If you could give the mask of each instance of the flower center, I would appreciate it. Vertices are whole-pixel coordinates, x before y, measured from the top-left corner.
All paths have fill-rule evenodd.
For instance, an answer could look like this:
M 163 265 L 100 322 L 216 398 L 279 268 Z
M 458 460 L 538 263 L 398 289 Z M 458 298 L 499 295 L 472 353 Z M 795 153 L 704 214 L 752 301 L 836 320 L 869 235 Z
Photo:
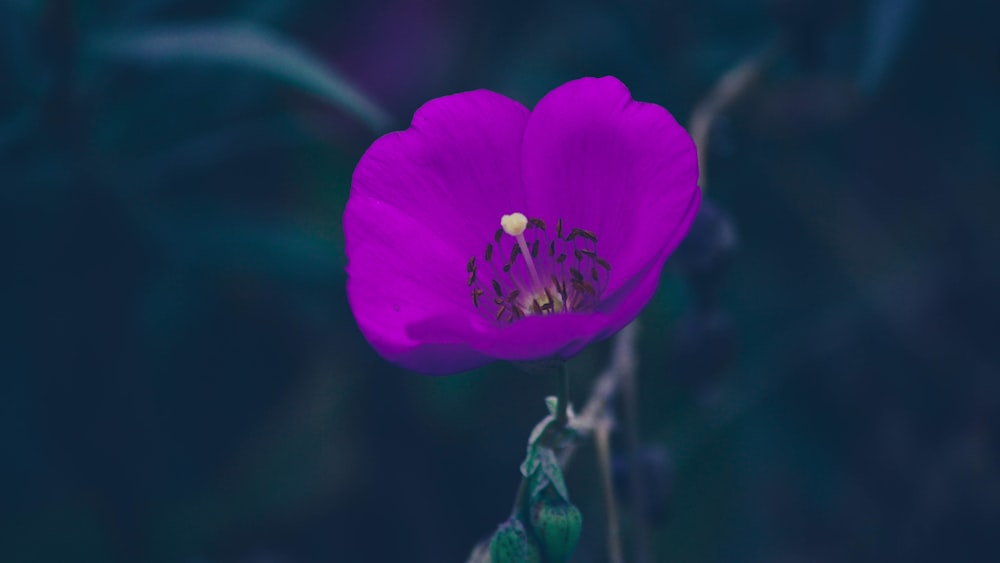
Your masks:
M 545 222 L 538 218 L 529 218 L 520 212 L 501 217 L 501 228 L 496 231 L 492 242 L 488 243 L 482 256 L 483 261 L 476 263 L 480 256 L 472 256 L 467 265 L 473 305 L 499 322 L 511 323 L 527 316 L 590 311 L 599 303 L 602 291 L 607 285 L 611 265 L 597 255 L 597 236 L 591 231 L 575 228 L 564 231 L 563 220 L 559 218 L 554 233 L 547 232 Z

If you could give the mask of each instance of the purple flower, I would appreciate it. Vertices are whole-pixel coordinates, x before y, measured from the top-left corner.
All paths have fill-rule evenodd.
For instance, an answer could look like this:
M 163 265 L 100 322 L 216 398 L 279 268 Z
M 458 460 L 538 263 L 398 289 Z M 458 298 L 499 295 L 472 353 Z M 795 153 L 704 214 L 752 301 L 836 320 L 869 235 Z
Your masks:
M 409 129 L 384 135 L 369 148 L 356 168 L 344 217 L 349 301 L 361 330 L 377 351 L 389 360 L 416 371 L 437 374 L 455 373 L 498 360 L 524 361 L 571 357 L 593 341 L 609 337 L 635 318 L 655 292 L 664 262 L 687 232 L 700 202 L 695 147 L 690 137 L 662 106 L 634 101 L 628 89 L 614 77 L 575 79 L 549 92 L 532 111 L 506 97 L 483 89 L 434 99 L 416 111 Z

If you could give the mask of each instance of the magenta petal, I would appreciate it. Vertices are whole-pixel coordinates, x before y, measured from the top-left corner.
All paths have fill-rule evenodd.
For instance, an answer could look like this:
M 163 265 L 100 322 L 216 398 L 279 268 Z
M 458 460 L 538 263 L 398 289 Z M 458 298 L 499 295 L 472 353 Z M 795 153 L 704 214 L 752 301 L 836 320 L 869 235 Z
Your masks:
M 660 254 L 654 256 L 646 266 L 639 269 L 637 274 L 632 276 L 623 284 L 617 285 L 614 291 L 607 291 L 597 308 L 598 312 L 607 314 L 614 319 L 609 326 L 610 334 L 617 332 L 638 315 L 654 294 L 658 285 L 664 263 L 687 233 L 697 213 L 701 200 L 701 191 L 697 190 L 688 208 L 679 221 L 671 239 L 661 249 Z
M 350 199 L 344 221 L 349 259 L 347 293 L 360 329 L 376 350 L 389 360 L 418 371 L 430 373 L 449 373 L 464 370 L 490 361 L 467 347 L 450 342 L 432 342 L 411 338 L 407 333 L 408 327 L 430 317 L 445 315 L 462 319 L 470 314 L 461 280 L 456 281 L 445 271 L 427 265 L 447 263 L 463 264 L 465 259 L 461 252 L 406 214 L 371 197 L 359 195 Z
M 479 354 L 499 360 L 526 361 L 555 357 L 568 359 L 579 352 L 588 344 L 614 335 L 637 316 L 655 293 L 664 262 L 687 232 L 699 206 L 701 193 L 699 189 L 674 232 L 674 238 L 667 243 L 659 254 L 650 256 L 649 262 L 615 291 L 606 295 L 595 311 L 588 313 L 528 317 L 508 325 L 484 322 L 481 317 L 475 317 L 441 314 L 410 326 L 409 334 L 413 339 L 441 344 L 449 342 L 464 341 Z
M 453 316 L 441 315 L 413 325 L 409 334 L 415 339 L 433 341 L 447 341 L 462 338 L 478 353 L 496 360 L 525 361 L 556 357 L 569 358 L 595 339 L 608 336 L 613 333 L 603 331 L 609 320 L 600 313 L 531 316 L 508 325 L 501 325 L 496 323 L 471 321 Z
M 434 99 L 418 110 L 409 129 L 384 136 L 371 146 L 356 168 L 344 220 L 348 266 L 348 297 L 361 330 L 382 356 L 414 370 L 435 373 L 458 372 L 490 361 L 462 342 L 442 335 L 432 340 L 412 338 L 407 332 L 410 326 L 440 315 L 464 321 L 477 313 L 472 309 L 464 269 L 471 255 L 481 252 L 497 227 L 500 215 L 523 203 L 519 164 L 519 147 L 528 111 L 515 101 L 485 90 Z
M 384 135 L 372 145 L 361 159 L 353 175 L 351 197 L 364 195 L 396 208 L 420 223 L 424 223 L 465 250 L 468 255 L 480 252 L 498 226 L 500 215 L 525 205 L 520 170 L 520 145 L 529 111 L 516 101 L 484 89 L 442 97 L 428 102 L 415 113 L 409 129 Z
M 692 139 L 668 112 L 658 105 L 634 101 L 628 89 L 614 77 L 577 79 L 556 88 L 540 101 L 529 118 L 522 147 L 523 176 L 531 210 L 543 216 L 564 218 L 569 225 L 594 231 L 599 237 L 598 252 L 613 266 L 606 294 L 613 294 L 650 268 L 663 266 L 651 262 L 651 257 L 669 254 L 679 241 L 678 232 L 685 234 L 700 195 L 697 180 L 697 157 Z

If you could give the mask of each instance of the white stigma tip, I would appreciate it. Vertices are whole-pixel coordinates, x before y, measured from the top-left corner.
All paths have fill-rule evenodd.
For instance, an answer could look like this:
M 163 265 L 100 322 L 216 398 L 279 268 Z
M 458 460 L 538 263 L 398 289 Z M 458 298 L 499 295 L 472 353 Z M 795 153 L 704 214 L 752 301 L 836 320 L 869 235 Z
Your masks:
M 517 212 L 511 214 L 502 216 L 500 223 L 503 230 L 509 235 L 517 237 L 523 234 L 528 224 L 528 219 L 524 214 Z

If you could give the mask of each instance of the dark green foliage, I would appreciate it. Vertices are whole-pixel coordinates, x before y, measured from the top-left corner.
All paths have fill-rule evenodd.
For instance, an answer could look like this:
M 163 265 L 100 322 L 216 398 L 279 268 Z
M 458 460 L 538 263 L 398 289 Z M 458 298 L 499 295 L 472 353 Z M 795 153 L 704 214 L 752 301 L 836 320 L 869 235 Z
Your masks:
M 988 2 L 773 0 L 470 3 L 393 0 L 370 2 L 137 0 L 104 2 L 11 0 L 0 3 L 0 305 L 0 439 L 6 451 L 0 474 L 0 560 L 221 563 L 264 561 L 458 562 L 509 507 L 520 476 L 513 470 L 550 381 L 500 365 L 455 378 L 425 379 L 386 365 L 361 337 L 346 305 L 340 220 L 356 161 L 382 128 L 405 127 L 415 109 L 430 98 L 477 87 L 497 90 L 530 105 L 554 86 L 582 75 L 615 74 L 641 99 L 663 104 L 684 124 L 716 79 L 745 56 L 776 39 L 784 51 L 756 89 L 726 112 L 707 155 L 708 195 L 719 214 L 703 217 L 700 253 L 679 255 L 643 316 L 639 355 L 640 437 L 668 445 L 674 465 L 669 518 L 651 527 L 657 561 L 983 561 L 994 552 L 1000 414 L 996 342 L 1000 277 L 1000 145 L 998 7 Z M 548 452 L 533 452 L 537 496 L 565 484 L 588 517 L 576 558 L 603 555 L 600 491 L 590 451 L 584 447 L 565 476 L 556 477 Z M 573 400 L 579 408 L 607 355 L 599 345 L 573 361 Z M 737 248 L 718 235 L 727 220 L 740 235 Z

